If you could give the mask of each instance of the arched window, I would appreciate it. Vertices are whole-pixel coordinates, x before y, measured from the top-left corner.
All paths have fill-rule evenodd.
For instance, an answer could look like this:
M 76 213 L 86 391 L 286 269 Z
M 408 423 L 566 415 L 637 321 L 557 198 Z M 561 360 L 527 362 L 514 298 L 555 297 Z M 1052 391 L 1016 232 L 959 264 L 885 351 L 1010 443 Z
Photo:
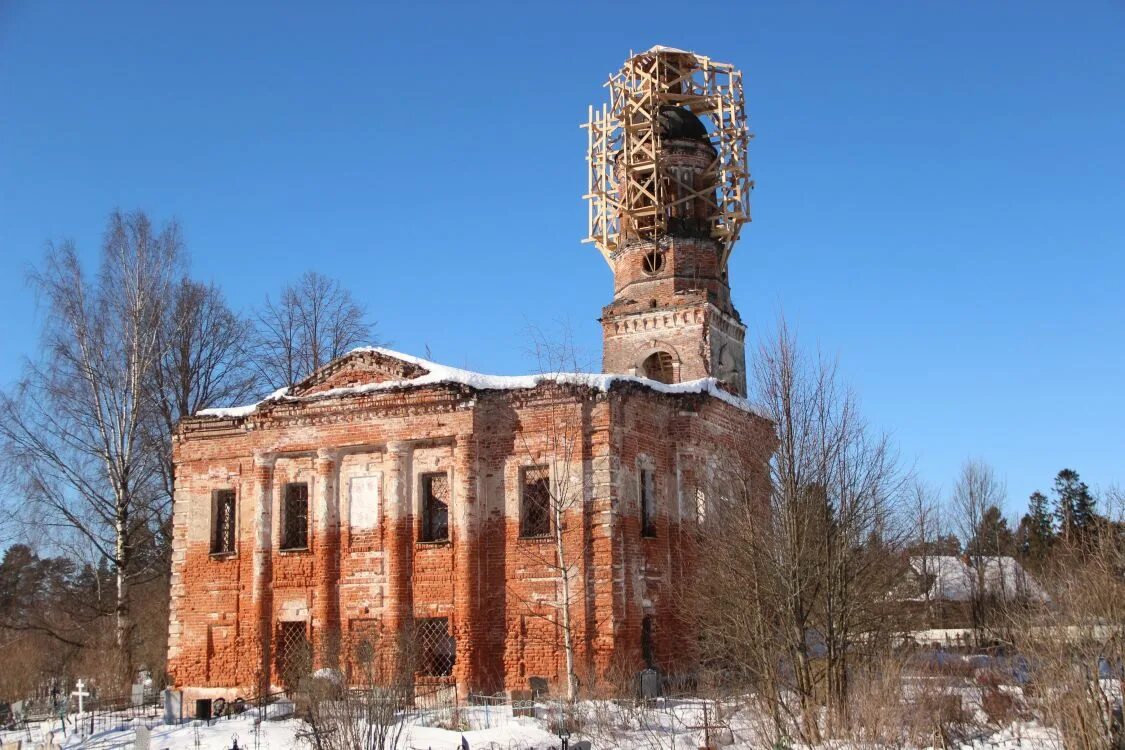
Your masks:
M 675 378 L 673 366 L 673 359 L 670 353 L 662 351 L 654 353 L 645 359 L 643 365 L 643 372 L 645 377 L 664 383 L 671 383 L 675 382 Z

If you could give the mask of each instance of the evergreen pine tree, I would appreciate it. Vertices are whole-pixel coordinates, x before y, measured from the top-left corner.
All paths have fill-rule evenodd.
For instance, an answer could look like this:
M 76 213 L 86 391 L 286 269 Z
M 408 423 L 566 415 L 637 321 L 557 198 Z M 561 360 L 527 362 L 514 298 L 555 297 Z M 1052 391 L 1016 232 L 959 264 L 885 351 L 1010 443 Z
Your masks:
M 1086 484 L 1081 481 L 1077 472 L 1070 469 L 1062 469 L 1056 476 L 1054 487 L 1056 508 L 1055 515 L 1059 523 L 1059 536 L 1065 541 L 1072 543 L 1079 543 L 1092 532 L 1096 522 L 1095 501 Z
M 1038 491 L 1034 491 L 1030 496 L 1028 513 L 1021 519 L 1019 533 L 1021 552 L 1025 560 L 1041 563 L 1045 560 L 1054 541 L 1055 535 L 1052 516 L 1049 510 L 1047 497 Z
M 1015 550 L 1015 538 L 1007 522 L 999 508 L 995 505 L 990 505 L 984 512 L 972 538 L 966 546 L 966 551 L 969 555 L 989 557 L 1011 555 Z

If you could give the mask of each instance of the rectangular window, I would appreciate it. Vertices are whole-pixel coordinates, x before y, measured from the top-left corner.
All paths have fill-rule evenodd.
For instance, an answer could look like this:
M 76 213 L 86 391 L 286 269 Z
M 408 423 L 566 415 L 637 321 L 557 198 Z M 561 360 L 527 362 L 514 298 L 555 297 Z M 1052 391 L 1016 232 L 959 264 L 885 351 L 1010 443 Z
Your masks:
M 211 554 L 229 554 L 235 551 L 236 514 L 235 493 L 233 489 L 225 489 L 214 491 L 212 499 L 212 509 Z
M 456 641 L 450 634 L 448 618 L 427 618 L 417 620 L 416 635 L 416 645 L 418 660 L 418 673 L 428 676 L 451 676 L 456 658 Z
M 282 531 L 281 550 L 302 550 L 308 548 L 308 483 L 289 483 L 284 486 L 283 504 L 281 521 L 282 525 Z
M 655 499 L 654 474 L 653 469 L 641 469 L 640 487 L 641 523 L 641 532 L 643 537 L 654 537 L 656 533 L 655 518 L 656 514 Z
M 449 539 L 448 520 L 450 493 L 450 486 L 447 474 L 443 473 L 423 475 L 421 480 L 422 490 L 422 520 L 421 541 L 426 542 L 446 541 Z
M 536 537 L 549 535 L 551 528 L 551 495 L 550 472 L 547 466 L 535 466 L 522 469 L 521 496 L 520 535 L 524 537 Z
M 311 672 L 311 647 L 305 622 L 279 622 L 276 641 L 276 668 L 283 685 L 287 687 L 296 687 L 301 678 Z

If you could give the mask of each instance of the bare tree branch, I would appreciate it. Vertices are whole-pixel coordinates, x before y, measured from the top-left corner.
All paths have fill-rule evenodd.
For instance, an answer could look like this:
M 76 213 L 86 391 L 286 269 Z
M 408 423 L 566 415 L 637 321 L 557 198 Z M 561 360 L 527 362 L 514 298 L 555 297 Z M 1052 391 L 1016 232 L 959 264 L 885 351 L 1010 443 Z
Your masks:
M 314 271 L 307 271 L 293 284 L 284 289 L 276 302 L 267 297 L 264 306 L 256 315 L 257 335 L 255 363 L 263 382 L 272 389 L 292 386 L 325 364 L 356 346 L 375 343 L 374 324 L 366 321 L 364 309 L 339 282 Z

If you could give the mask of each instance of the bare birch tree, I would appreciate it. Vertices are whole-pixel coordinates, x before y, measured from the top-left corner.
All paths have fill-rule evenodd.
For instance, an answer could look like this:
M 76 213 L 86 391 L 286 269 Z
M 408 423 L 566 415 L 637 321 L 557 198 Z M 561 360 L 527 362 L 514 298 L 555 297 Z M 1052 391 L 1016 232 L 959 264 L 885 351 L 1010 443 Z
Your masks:
M 964 463 L 954 488 L 951 503 L 951 511 L 957 531 L 967 549 L 966 557 L 972 579 L 969 583 L 970 593 L 970 612 L 971 622 L 978 640 L 983 640 L 984 630 L 989 624 L 990 594 L 987 576 L 990 565 L 989 557 L 979 549 L 973 550 L 969 543 L 976 538 L 983 527 L 987 511 L 991 507 L 1003 507 L 1006 491 L 1003 482 L 997 478 L 991 466 L 979 459 L 970 459 Z M 998 572 L 1003 570 L 998 560 L 991 563 Z
M 276 302 L 268 297 L 256 316 L 257 330 L 256 364 L 263 382 L 273 389 L 292 386 L 331 360 L 364 343 L 374 343 L 374 325 L 366 321 L 364 309 L 339 282 L 314 271 L 307 271 L 295 283 L 285 287 Z
M 549 600 L 523 602 L 533 611 L 536 605 L 545 605 L 550 613 L 544 617 L 561 634 L 567 701 L 576 701 L 579 687 L 576 640 L 578 629 L 575 610 L 577 600 L 584 595 L 580 566 L 586 553 L 583 518 L 588 490 L 582 450 L 591 389 L 584 385 L 579 357 L 567 332 L 557 342 L 549 342 L 539 331 L 532 331 L 531 353 L 537 360 L 539 373 L 557 381 L 538 408 L 546 410 L 541 430 L 531 434 L 521 430 L 516 438 L 525 460 L 538 464 L 521 470 L 521 536 L 548 538 L 549 546 L 529 545 L 521 553 L 548 571 L 548 576 L 557 587 L 557 596 Z
M 922 594 L 926 611 L 927 622 L 934 621 L 933 582 L 938 574 L 935 558 L 939 541 L 946 533 L 945 520 L 938 493 L 935 489 L 918 479 L 909 490 L 908 497 L 910 518 L 913 528 L 911 543 L 912 551 L 919 558 L 918 573 L 922 582 Z
M 134 579 L 150 572 L 137 570 L 135 548 L 156 521 L 153 512 L 161 458 L 145 448 L 146 387 L 162 357 L 161 314 L 180 273 L 181 241 L 178 227 L 173 223 L 158 231 L 143 213 L 112 213 L 102 246 L 100 268 L 96 278 L 86 276 L 73 242 L 49 247 L 44 268 L 32 278 L 47 308 L 42 362 L 29 363 L 15 393 L 4 395 L 0 410 L 0 438 L 10 460 L 8 466 L 30 500 L 27 509 L 37 527 L 61 529 L 80 538 L 107 561 L 115 579 L 115 642 L 131 668 L 131 620 L 130 587 Z

